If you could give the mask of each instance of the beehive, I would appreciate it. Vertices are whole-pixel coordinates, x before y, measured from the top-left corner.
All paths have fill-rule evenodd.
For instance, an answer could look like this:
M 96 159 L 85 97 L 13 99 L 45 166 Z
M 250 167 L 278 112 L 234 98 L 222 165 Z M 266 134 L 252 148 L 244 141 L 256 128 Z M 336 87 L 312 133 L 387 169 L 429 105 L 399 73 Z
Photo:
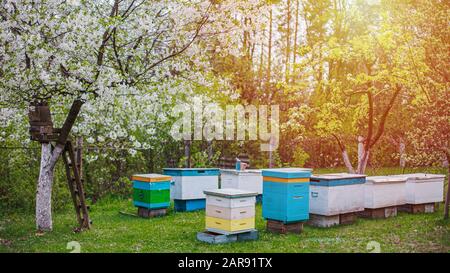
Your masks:
M 220 169 L 221 179 L 221 188 L 232 188 L 256 192 L 259 194 L 262 194 L 262 174 L 261 170 L 254 170 L 250 169 L 246 170 Z
M 165 175 L 171 175 L 173 181 L 171 184 L 171 197 L 174 201 L 176 211 L 192 211 L 206 208 L 205 207 L 205 195 L 202 191 L 216 189 L 219 187 L 218 179 L 219 175 L 219 168 L 165 168 L 163 170 Z
M 368 176 L 364 185 L 364 190 L 365 208 L 373 209 L 390 207 L 402 205 L 406 203 L 406 177 L 400 176 Z
M 445 175 L 433 174 L 419 173 L 410 174 L 398 175 L 400 177 L 406 177 L 405 196 L 406 194 L 405 201 L 408 204 L 422 204 L 440 202 L 444 201 L 444 185 Z
M 205 225 L 207 231 L 223 234 L 233 234 L 247 232 L 254 230 L 255 226 L 255 197 L 258 193 L 236 189 L 217 189 L 204 191 L 206 198 L 206 210 Z
M 140 174 L 132 176 L 133 186 L 133 202 L 136 207 L 144 208 L 149 209 L 157 209 L 166 208 L 170 206 L 170 185 L 171 177 L 169 176 L 158 174 Z
M 332 174 L 314 175 L 311 177 L 310 190 L 310 213 L 320 215 L 329 216 L 361 211 L 364 210 L 364 185 L 366 176 L 362 175 L 343 173 L 334 173 Z
M 284 223 L 290 223 L 308 220 L 309 216 L 309 192 L 311 169 L 299 168 L 280 168 L 276 169 L 270 169 L 262 170 L 263 180 L 263 217 L 266 219 L 280 221 Z

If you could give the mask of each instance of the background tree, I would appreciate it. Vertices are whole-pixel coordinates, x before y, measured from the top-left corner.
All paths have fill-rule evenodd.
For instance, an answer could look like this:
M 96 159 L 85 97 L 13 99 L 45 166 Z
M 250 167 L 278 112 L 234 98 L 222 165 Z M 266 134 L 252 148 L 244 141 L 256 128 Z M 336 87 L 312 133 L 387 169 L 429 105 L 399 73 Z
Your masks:
M 23 1 L 3 1 L 0 8 L 1 28 L 1 78 L 2 102 L 11 105 L 19 103 L 24 106 L 35 101 L 67 104 L 72 105 L 63 123 L 61 133 L 54 147 L 49 143 L 42 143 L 41 163 L 36 202 L 36 221 L 38 230 L 52 230 L 51 209 L 51 193 L 56 163 L 62 152 L 70 132 L 80 112 L 82 106 L 88 100 L 100 100 L 105 104 L 114 103 L 116 96 L 128 97 L 151 92 L 149 85 L 169 77 L 175 77 L 189 66 L 201 66 L 202 60 L 195 52 L 201 48 L 193 46 L 199 37 L 207 24 L 211 26 L 210 22 L 223 23 L 222 5 L 229 9 L 230 3 L 224 2 L 214 7 L 215 17 L 210 14 L 212 4 L 208 1 L 189 3 L 182 1 L 98 1 L 94 3 L 83 1 L 68 2 L 55 0 L 35 2 Z M 189 62 L 184 64 L 176 58 L 184 54 L 191 56 Z

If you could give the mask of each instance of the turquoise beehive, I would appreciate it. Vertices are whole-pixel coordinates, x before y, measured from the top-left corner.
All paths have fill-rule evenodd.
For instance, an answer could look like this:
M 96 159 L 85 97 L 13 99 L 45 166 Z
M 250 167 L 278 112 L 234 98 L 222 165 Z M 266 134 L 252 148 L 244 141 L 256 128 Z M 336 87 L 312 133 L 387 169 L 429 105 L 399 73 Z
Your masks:
M 262 170 L 263 180 L 263 217 L 266 219 L 280 221 L 284 223 L 291 223 L 309 220 L 309 190 L 311 173 L 312 169 L 298 168 L 280 168 L 278 169 L 270 169 Z

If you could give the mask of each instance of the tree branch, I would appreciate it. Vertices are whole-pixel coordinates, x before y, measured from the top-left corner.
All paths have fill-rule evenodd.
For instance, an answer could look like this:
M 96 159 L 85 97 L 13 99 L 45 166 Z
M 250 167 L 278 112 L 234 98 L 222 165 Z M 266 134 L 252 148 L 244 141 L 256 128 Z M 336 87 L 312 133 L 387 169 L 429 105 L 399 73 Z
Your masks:
M 398 84 L 397 83 L 395 91 L 389 102 L 389 103 L 384 112 L 381 118 L 380 123 L 378 127 L 377 132 L 371 143 L 368 143 L 369 147 L 370 148 L 375 145 L 382 135 L 384 131 L 385 123 L 388 115 L 394 104 L 397 97 L 402 89 L 402 87 Z

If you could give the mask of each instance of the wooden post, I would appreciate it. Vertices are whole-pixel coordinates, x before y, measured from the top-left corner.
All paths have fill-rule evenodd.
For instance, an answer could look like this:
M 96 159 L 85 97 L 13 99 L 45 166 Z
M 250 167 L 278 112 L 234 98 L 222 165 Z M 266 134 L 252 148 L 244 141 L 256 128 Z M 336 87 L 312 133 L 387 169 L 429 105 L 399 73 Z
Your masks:
M 72 128 L 84 102 L 80 100 L 75 100 L 73 103 L 68 115 L 61 129 L 61 132 L 57 141 L 57 144 L 62 146 L 63 147 L 65 146 L 70 132 Z
M 448 219 L 449 218 L 449 214 L 450 196 L 450 167 L 448 168 L 447 179 L 448 182 L 447 187 L 447 192 L 445 201 L 444 214 L 444 219 Z
M 187 168 L 191 168 L 191 141 L 189 140 L 185 140 L 185 155 L 186 159 L 185 166 Z

